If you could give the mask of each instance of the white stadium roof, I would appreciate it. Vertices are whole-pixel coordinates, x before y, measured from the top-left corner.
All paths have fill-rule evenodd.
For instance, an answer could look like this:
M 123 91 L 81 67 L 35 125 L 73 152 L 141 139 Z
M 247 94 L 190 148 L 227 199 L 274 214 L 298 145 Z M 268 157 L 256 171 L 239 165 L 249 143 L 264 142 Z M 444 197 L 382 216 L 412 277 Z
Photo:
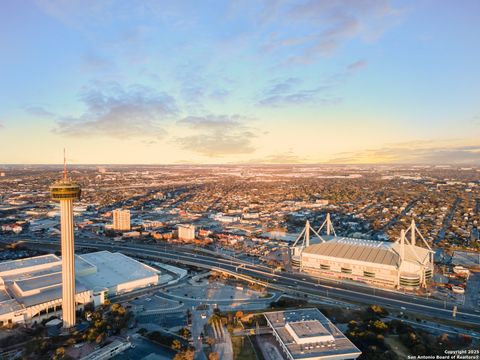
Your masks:
M 329 237 L 330 240 L 320 243 L 308 246 L 303 250 L 303 254 L 309 254 L 320 255 L 328 257 L 352 260 L 369 263 L 375 263 L 390 266 L 398 267 L 400 264 L 400 244 L 391 242 L 380 241 L 359 239 L 343 237 Z M 406 244 L 405 249 L 405 261 L 420 262 L 428 255 L 428 250 L 420 247 Z

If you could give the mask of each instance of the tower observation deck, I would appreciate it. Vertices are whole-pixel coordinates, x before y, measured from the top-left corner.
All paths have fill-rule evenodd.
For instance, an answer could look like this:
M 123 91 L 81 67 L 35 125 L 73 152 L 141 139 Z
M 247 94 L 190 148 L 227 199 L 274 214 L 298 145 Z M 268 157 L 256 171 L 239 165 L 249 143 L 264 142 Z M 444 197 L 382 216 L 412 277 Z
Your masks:
M 81 191 L 80 186 L 67 178 L 66 165 L 65 156 L 64 159 L 64 166 L 63 179 L 56 182 L 50 187 L 50 193 L 52 199 L 60 202 L 61 225 L 61 243 L 62 265 L 62 306 L 63 328 L 70 328 L 75 326 L 76 319 L 75 317 L 76 307 L 75 298 L 76 294 L 75 289 L 75 273 L 74 240 L 73 205 L 73 200 L 80 200 Z

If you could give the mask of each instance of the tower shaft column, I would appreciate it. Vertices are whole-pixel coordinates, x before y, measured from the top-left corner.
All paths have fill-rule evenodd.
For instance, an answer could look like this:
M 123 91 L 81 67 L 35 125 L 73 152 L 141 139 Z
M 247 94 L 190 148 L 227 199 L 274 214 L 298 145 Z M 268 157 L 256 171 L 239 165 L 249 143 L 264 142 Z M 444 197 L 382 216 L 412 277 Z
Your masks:
M 61 242 L 62 264 L 62 303 L 63 325 L 64 328 L 70 328 L 74 326 L 76 321 L 75 288 L 75 269 L 74 246 L 74 235 L 73 212 L 73 199 L 63 199 L 60 201 L 61 219 Z

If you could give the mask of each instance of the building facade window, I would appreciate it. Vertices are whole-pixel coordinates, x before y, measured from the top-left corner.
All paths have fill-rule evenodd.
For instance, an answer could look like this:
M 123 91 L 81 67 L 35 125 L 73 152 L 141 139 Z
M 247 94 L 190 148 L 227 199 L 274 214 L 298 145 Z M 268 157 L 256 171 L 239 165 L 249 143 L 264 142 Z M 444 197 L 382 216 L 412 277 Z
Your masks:
M 371 278 L 375 278 L 375 274 L 374 272 L 364 271 L 363 274 L 364 277 Z

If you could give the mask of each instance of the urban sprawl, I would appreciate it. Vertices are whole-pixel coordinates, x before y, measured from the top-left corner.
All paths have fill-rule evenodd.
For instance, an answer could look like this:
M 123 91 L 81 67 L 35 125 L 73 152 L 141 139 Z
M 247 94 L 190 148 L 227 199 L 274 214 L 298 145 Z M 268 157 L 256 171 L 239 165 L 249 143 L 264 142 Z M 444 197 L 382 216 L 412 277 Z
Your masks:
M 261 165 L 69 166 L 67 179 L 58 165 L 0 165 L 0 355 L 5 358 L 154 359 L 373 359 L 379 358 L 398 359 L 413 356 L 445 355 L 445 351 L 479 349 L 480 332 L 480 168 L 452 166 L 367 165 Z M 70 252 L 70 278 L 65 278 L 65 245 L 68 226 L 74 227 L 75 255 Z M 72 285 L 70 314 L 61 316 L 67 282 Z M 65 190 L 76 188 L 71 211 L 62 200 Z M 66 210 L 73 212 L 73 224 L 64 224 Z

